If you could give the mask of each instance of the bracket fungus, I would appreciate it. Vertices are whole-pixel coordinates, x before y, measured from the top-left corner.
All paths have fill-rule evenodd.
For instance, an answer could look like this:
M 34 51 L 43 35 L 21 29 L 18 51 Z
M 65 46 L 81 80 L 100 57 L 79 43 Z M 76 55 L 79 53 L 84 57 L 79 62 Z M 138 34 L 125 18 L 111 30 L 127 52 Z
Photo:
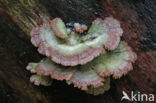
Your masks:
M 81 25 L 78 23 L 74 23 L 74 30 L 79 33 L 82 33 L 88 29 L 89 28 L 85 25 Z
M 122 41 L 120 43 L 120 37 L 122 34 L 122 29 L 120 29 L 120 26 L 116 20 L 115 20 L 111 18 L 105 18 L 107 19 L 103 21 L 100 19 L 96 19 L 93 23 L 91 27 L 91 28 L 83 39 L 87 39 L 94 36 L 98 38 L 93 42 L 89 40 L 87 43 L 93 46 L 88 49 L 87 48 L 87 52 L 82 51 L 82 53 L 86 53 L 87 56 L 93 55 L 95 56 L 93 52 L 99 52 L 98 48 L 94 48 L 94 46 L 96 47 L 97 45 L 101 47 L 106 49 L 111 50 L 98 56 L 89 62 L 86 63 L 82 65 L 72 66 L 66 66 L 54 62 L 57 62 L 50 59 L 52 58 L 48 56 L 48 57 L 42 60 L 38 63 L 31 63 L 27 66 L 27 70 L 31 71 L 33 73 L 37 73 L 30 78 L 32 78 L 35 85 L 42 84 L 42 85 L 46 85 L 45 83 L 49 84 L 50 83 L 45 81 L 49 81 L 49 77 L 52 79 L 60 80 L 64 80 L 69 84 L 73 84 L 75 88 L 76 87 L 80 89 L 85 91 L 90 94 L 97 95 L 101 94 L 110 89 L 110 76 L 112 76 L 116 79 L 119 78 L 124 75 L 129 71 L 133 69 L 132 63 L 134 63 L 137 58 L 136 54 L 132 51 L 131 47 L 129 47 L 127 43 Z M 55 38 L 54 41 L 50 41 L 55 44 L 56 40 L 60 41 L 65 39 L 61 39 L 57 38 L 53 33 L 53 36 L 49 36 L 52 32 L 51 28 L 47 27 L 42 27 L 40 28 L 36 28 L 36 30 L 33 34 L 34 36 L 32 37 L 37 36 L 33 41 L 36 40 L 34 44 L 38 46 L 42 46 L 42 42 L 40 40 L 36 39 L 40 34 L 48 34 L 48 38 L 45 37 L 47 36 L 42 37 L 42 35 L 41 35 L 40 39 L 44 37 L 44 42 L 46 45 L 46 41 L 49 37 L 54 38 Z M 42 77 L 46 78 L 45 80 L 36 78 L 33 77 L 38 76 L 44 76 Z M 56 50 L 55 52 L 52 52 L 52 55 L 58 56 L 60 54 L 56 54 Z M 105 41 L 105 37 L 107 38 L 106 42 L 101 42 L 101 38 Z M 110 32 L 104 29 L 101 28 L 107 28 L 109 27 Z M 73 58 L 70 62 L 72 63 L 74 61 L 74 56 L 70 56 L 73 57 Z M 75 50 L 79 50 L 75 52 L 79 53 L 80 48 Z M 113 23 L 109 23 L 108 21 L 112 22 L 112 20 L 114 20 Z M 43 52 L 47 52 L 45 48 Z M 44 31 L 40 30 L 44 28 L 45 28 Z M 61 59 L 64 60 L 66 59 L 58 57 Z M 109 40 L 113 38 L 113 41 Z M 78 35 L 77 35 L 73 37 L 80 36 Z M 108 41 L 112 44 L 107 43 Z M 35 35 L 35 32 L 38 35 Z M 38 44 L 36 43 L 40 43 L 40 45 Z M 71 52 L 67 52 L 65 53 L 69 53 Z M 99 39 L 98 36 L 100 36 L 100 37 Z M 102 33 L 105 32 L 105 34 Z M 37 83 L 34 82 L 37 81 Z M 101 25 L 103 26 L 98 26 Z M 40 31 L 41 33 L 38 32 Z
M 34 28 L 31 33 L 31 41 L 34 46 L 38 47 L 38 51 L 42 54 L 47 56 L 48 57 L 53 61 L 56 63 L 66 66 L 75 66 L 80 64 L 83 65 L 93 60 L 93 59 L 101 54 L 104 54 L 106 49 L 109 50 L 114 50 L 118 45 L 120 41 L 120 36 L 122 35 L 123 31 L 120 26 L 120 23 L 112 17 L 109 17 L 103 20 L 99 18 L 93 21 L 91 26 L 86 34 L 87 35 L 79 35 L 87 29 L 86 25 L 79 25 L 77 28 L 77 24 L 74 28 L 76 29 L 75 32 L 67 32 L 70 31 L 66 27 L 64 23 L 60 18 L 56 18 L 52 20 L 50 24 L 46 24 L 39 27 Z
M 95 19 L 92 23 L 87 33 L 84 35 L 81 34 L 89 28 L 85 25 L 82 25 L 78 23 L 75 23 L 73 29 L 67 28 L 63 21 L 59 18 L 53 19 L 49 24 L 45 24 L 39 27 L 34 28 L 31 32 L 31 41 L 34 46 L 38 48 L 39 53 L 48 56 L 38 63 L 29 63 L 26 69 L 30 71 L 30 72 L 35 74 L 30 77 L 30 81 L 37 85 L 41 85 L 48 86 L 52 84 L 52 79 L 61 80 L 65 80 L 68 84 L 72 84 L 76 87 L 80 89 L 85 91 L 90 94 L 97 95 L 101 94 L 110 89 L 110 78 L 111 76 L 116 79 L 120 78 L 124 75 L 129 71 L 133 69 L 132 63 L 134 63 L 137 58 L 136 54 L 132 51 L 131 47 L 129 47 L 127 43 L 122 41 L 120 43 L 120 36 L 122 36 L 123 30 L 122 30 L 118 21 L 111 17 L 108 17 L 103 20 L 99 18 Z

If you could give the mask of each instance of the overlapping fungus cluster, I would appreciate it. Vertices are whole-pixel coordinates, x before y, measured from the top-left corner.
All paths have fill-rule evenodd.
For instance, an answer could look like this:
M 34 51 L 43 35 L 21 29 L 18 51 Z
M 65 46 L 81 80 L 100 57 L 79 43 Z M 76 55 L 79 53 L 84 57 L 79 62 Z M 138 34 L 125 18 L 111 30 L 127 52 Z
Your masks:
M 133 69 L 132 63 L 134 63 L 137 57 L 130 47 L 128 46 L 126 42 L 120 41 L 120 37 L 122 36 L 123 32 L 118 21 L 111 17 L 108 17 L 103 20 L 99 18 L 95 19 L 87 32 L 88 27 L 86 25 L 82 25 L 78 23 L 75 23 L 72 29 L 67 27 L 64 23 L 60 18 L 56 18 L 52 20 L 50 24 L 43 24 L 42 26 L 34 28 L 31 33 L 31 41 L 34 46 L 38 48 L 38 52 L 48 57 L 45 58 L 38 63 L 29 63 L 26 69 L 30 71 L 35 74 L 30 77 L 30 81 L 37 85 L 42 85 L 47 86 L 51 85 L 52 79 L 61 80 L 65 80 L 68 84 L 72 84 L 76 87 L 87 92 L 88 93 L 96 95 L 103 93 L 110 88 L 110 76 L 112 76 L 116 79 L 121 77 L 123 75 L 127 74 L 127 72 Z M 83 34 L 84 30 L 88 33 Z

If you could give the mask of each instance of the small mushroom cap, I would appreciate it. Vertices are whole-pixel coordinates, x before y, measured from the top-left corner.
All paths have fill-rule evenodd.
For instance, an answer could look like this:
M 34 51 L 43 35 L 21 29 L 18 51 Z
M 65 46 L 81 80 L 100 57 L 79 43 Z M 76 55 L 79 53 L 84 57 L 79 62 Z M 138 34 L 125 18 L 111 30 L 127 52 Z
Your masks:
M 56 18 L 52 20 L 50 24 L 50 25 L 54 32 L 54 34 L 60 38 L 64 39 L 67 38 L 68 34 L 66 27 L 63 21 L 59 18 Z
M 128 43 L 122 42 L 121 42 L 117 48 L 115 50 L 108 52 L 107 53 L 96 58 L 92 61 L 84 65 L 81 65 L 73 67 L 65 67 L 61 65 L 57 64 L 53 62 L 48 58 L 44 59 L 39 64 L 38 62 L 35 68 L 36 73 L 42 75 L 49 76 L 53 79 L 62 80 L 67 80 L 65 81 L 69 84 L 73 84 L 74 86 L 79 88 L 83 90 L 88 90 L 88 89 L 91 85 L 93 88 L 97 88 L 103 86 L 105 81 L 105 78 L 109 76 L 113 75 L 114 78 L 119 78 L 123 75 L 127 74 L 127 72 L 133 69 L 132 64 L 136 59 L 137 58 L 136 55 L 127 44 Z M 32 66 L 32 63 L 31 65 L 28 66 Z
M 74 23 L 74 28 L 75 32 L 80 33 L 82 33 L 88 29 L 89 28 L 85 25 L 81 25 L 78 23 Z
M 25 68 L 32 73 L 36 73 L 35 67 L 36 67 L 38 63 L 29 63 L 27 67 Z
M 32 75 L 30 78 L 30 82 L 33 83 L 35 83 L 33 84 L 37 86 L 41 85 L 46 86 L 50 86 L 52 83 L 52 79 L 51 78 L 47 76 L 39 75 L 35 74 L 37 75 Z
M 38 74 L 42 75 L 49 76 L 54 79 L 59 80 L 68 80 L 70 77 L 71 79 L 71 77 L 75 71 L 74 69 L 68 67 L 64 67 L 60 65 L 58 65 L 53 62 L 49 59 L 44 59 L 46 60 L 43 60 L 37 65 L 35 69 L 36 69 L 37 73 Z

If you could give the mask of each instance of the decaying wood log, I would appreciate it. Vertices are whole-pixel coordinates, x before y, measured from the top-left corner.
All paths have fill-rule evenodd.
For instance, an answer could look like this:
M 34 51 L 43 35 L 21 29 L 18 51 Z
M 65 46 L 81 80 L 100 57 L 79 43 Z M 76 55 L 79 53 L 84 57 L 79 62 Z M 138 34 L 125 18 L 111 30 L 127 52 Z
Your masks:
M 121 100 L 123 90 L 127 92 L 128 94 L 132 91 L 151 94 L 152 93 L 156 95 L 156 40 L 156 23 L 156 11 L 156 0 L 139 0 L 135 1 L 129 0 L 90 0 L 28 0 L 1 0 L 0 3 L 0 56 L 0 102 L 3 103 L 17 102 L 24 103 L 63 103 L 67 102 L 82 103 L 119 103 Z M 42 24 L 43 22 L 47 22 L 51 19 L 58 17 L 62 18 L 66 23 L 73 21 L 78 22 L 89 25 L 96 17 L 104 18 L 108 16 L 112 16 L 118 20 L 119 20 L 124 31 L 122 39 L 128 43 L 138 55 L 138 59 L 134 65 L 134 70 L 119 80 L 112 79 L 111 85 L 111 89 L 103 95 L 96 96 L 92 96 L 73 88 L 72 86 L 68 86 L 63 82 L 54 81 L 54 85 L 50 87 L 39 87 L 33 86 L 29 81 L 29 77 L 30 75 L 25 69 L 26 64 L 31 61 L 39 61 L 42 57 L 38 54 L 36 50 L 31 44 L 29 38 L 30 32 L 32 28 Z

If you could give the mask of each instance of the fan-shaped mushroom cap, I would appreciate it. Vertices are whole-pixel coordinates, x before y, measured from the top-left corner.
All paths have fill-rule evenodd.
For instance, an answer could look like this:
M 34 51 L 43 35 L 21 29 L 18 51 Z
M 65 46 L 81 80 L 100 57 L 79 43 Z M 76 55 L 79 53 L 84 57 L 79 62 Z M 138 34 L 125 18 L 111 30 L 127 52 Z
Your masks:
M 120 41 L 120 36 L 122 36 L 123 31 L 120 26 L 120 23 L 118 21 L 111 17 L 108 17 L 103 20 L 99 18 L 97 18 L 97 19 L 93 21 L 92 25 L 89 30 L 88 32 L 88 36 L 96 37 L 99 36 L 100 33 L 106 33 L 108 37 L 107 36 L 107 41 L 104 43 L 103 44 L 106 49 L 110 50 L 114 50 L 118 45 Z
M 46 60 L 43 60 L 37 65 L 35 69 L 37 72 L 37 74 L 48 76 L 48 75 L 52 77 L 51 78 L 58 80 L 69 80 L 75 71 L 73 68 L 69 67 L 64 67 L 60 65 L 58 65 L 53 62 L 49 59 L 44 59 Z
M 133 69 L 132 64 L 136 59 L 136 55 L 127 44 L 128 43 L 122 42 L 121 42 L 119 46 L 114 50 L 100 56 L 96 58 L 92 61 L 84 65 L 81 65 L 73 67 L 65 67 L 61 65 L 57 64 L 53 62 L 49 59 L 47 58 L 43 60 L 35 66 L 31 64 L 32 65 L 28 65 L 29 69 L 32 66 L 35 68 L 36 73 L 42 75 L 49 76 L 54 79 L 61 80 L 66 80 L 68 84 L 74 84 L 74 86 L 79 88 L 83 90 L 88 90 L 88 89 L 91 85 L 93 88 L 97 88 L 103 86 L 105 81 L 105 77 L 107 77 L 111 75 L 113 75 L 114 78 L 119 78 L 123 75 L 124 75 L 129 71 Z
M 52 20 L 50 26 L 51 24 L 51 27 L 53 30 L 55 34 L 56 35 L 60 38 L 64 39 L 67 38 L 67 31 L 65 25 L 61 19 L 60 18 L 56 18 Z
M 97 73 L 93 70 L 90 68 L 81 68 L 83 67 L 79 68 L 77 67 L 76 71 L 73 75 L 67 82 L 69 84 L 74 84 L 74 87 L 77 87 L 83 90 L 88 90 L 88 87 L 91 86 L 95 88 L 100 87 L 98 86 L 103 86 L 104 79 L 99 77 Z
M 107 34 L 109 35 L 108 40 L 106 43 L 105 45 L 104 43 L 105 48 L 107 48 L 109 50 L 114 50 L 118 45 L 120 41 L 120 36 L 122 36 L 123 32 L 123 31 L 120 27 L 120 23 L 116 20 L 111 17 L 107 17 L 107 19 L 106 17 L 104 21 L 103 21 L 105 25 L 106 23 L 107 31 L 108 29 Z
M 32 30 L 31 35 L 31 42 L 35 45 L 33 46 L 39 47 L 38 49 L 39 53 L 40 53 L 49 57 L 55 62 L 59 64 L 61 64 L 65 66 L 75 66 L 79 64 L 85 64 L 101 54 L 105 53 L 105 48 L 109 50 L 111 50 L 115 49 L 118 45 L 120 40 L 120 36 L 122 35 L 122 30 L 118 21 L 110 17 L 111 18 L 106 18 L 105 20 L 99 19 L 94 20 L 89 30 L 87 35 L 83 36 L 77 35 L 72 33 L 69 35 L 65 34 L 67 33 L 64 23 L 58 18 L 54 19 L 51 23 L 52 27 L 51 29 L 49 25 L 38 27 Z M 62 36 L 66 36 L 65 38 Z
M 87 90 L 88 88 L 88 86 L 92 86 L 95 87 L 95 88 L 103 85 L 103 82 L 104 80 L 98 76 L 98 75 L 95 71 L 90 68 L 79 68 L 78 66 L 74 67 L 64 67 L 51 61 L 51 60 L 47 58 L 43 60 L 37 65 L 36 65 L 35 69 L 36 73 L 40 75 L 49 76 L 53 79 L 62 80 L 66 80 L 68 84 L 69 84 L 73 83 L 75 87 L 81 88 L 83 90 Z M 34 66 L 32 64 L 32 63 L 27 66 L 28 67 Z
M 91 61 L 94 62 L 94 67 L 97 72 L 101 77 L 105 77 L 108 76 L 113 75 L 114 78 L 119 78 L 123 75 L 127 74 L 127 72 L 133 69 L 132 63 L 136 62 L 137 56 L 131 49 L 128 45 L 128 44 L 124 42 L 120 42 L 120 44 L 117 49 L 114 50 L 110 52 L 105 55 L 100 56 L 95 60 Z

